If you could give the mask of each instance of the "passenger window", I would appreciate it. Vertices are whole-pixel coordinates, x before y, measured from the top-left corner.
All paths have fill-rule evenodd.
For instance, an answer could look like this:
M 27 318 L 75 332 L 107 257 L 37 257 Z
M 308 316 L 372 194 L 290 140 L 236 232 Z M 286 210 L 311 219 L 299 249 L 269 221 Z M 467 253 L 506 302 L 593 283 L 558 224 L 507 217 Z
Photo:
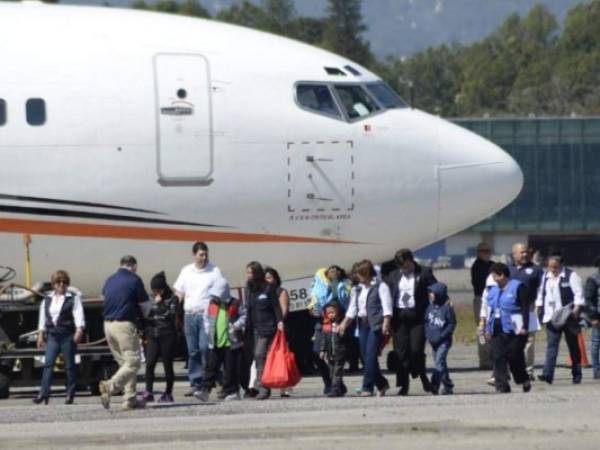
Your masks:
M 336 85 L 335 87 L 336 91 L 349 118 L 354 119 L 366 116 L 380 109 L 378 106 L 360 86 L 352 85 Z
M 310 110 L 331 116 L 341 118 L 341 114 L 328 87 L 325 85 L 302 84 L 297 86 L 297 100 L 300 105 Z
M 37 98 L 33 98 L 26 101 L 26 117 L 28 124 L 34 126 L 38 126 L 43 125 L 46 121 L 46 115 L 45 100 Z
M 6 115 L 7 117 L 6 108 L 6 103 L 4 99 L 0 99 L 0 126 L 1 126 L 5 125 L 6 121 Z
M 389 86 L 382 82 L 372 83 L 366 85 L 368 91 L 378 100 L 380 104 L 389 109 L 396 108 L 403 108 L 407 106 L 404 102 Z

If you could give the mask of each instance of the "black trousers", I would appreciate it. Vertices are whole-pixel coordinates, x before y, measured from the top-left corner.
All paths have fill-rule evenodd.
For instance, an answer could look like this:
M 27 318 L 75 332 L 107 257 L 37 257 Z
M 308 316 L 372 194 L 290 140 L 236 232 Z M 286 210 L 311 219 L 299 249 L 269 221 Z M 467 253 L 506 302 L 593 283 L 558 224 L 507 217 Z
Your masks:
M 161 336 L 149 336 L 145 347 L 146 367 L 145 377 L 146 381 L 146 391 L 153 392 L 153 387 L 155 376 L 154 372 L 159 357 L 162 359 L 166 381 L 166 386 L 165 393 L 172 394 L 174 379 L 173 363 L 174 359 L 177 337 L 174 333 Z
M 426 376 L 425 357 L 425 346 L 426 342 L 423 318 L 413 309 L 396 309 L 394 317 L 393 346 L 398 358 L 397 379 L 397 386 L 407 387 L 409 382 L 409 374 L 414 378 L 422 375 Z
M 328 365 L 325 361 L 320 358 L 320 353 L 322 345 L 322 341 L 324 337 L 322 326 L 320 320 L 314 324 L 313 345 L 312 354 L 313 358 L 313 362 L 322 378 L 325 387 L 331 386 L 332 382 L 330 371 Z
M 328 356 L 328 365 L 330 378 L 332 381 L 332 392 L 343 393 L 344 389 L 343 379 L 345 359 L 343 352 L 342 354 Z
M 223 388 L 222 393 L 225 395 L 234 394 L 238 392 L 240 388 L 240 372 L 242 357 L 242 348 L 232 349 L 228 347 L 215 348 L 208 349 L 206 353 L 206 364 L 204 367 L 204 375 L 202 378 L 202 390 L 210 392 L 215 385 L 221 364 L 223 367 Z
M 239 371 L 239 378 L 240 386 L 244 391 L 248 391 L 253 386 L 250 386 L 251 368 L 254 361 L 254 337 L 253 333 L 247 333 L 244 338 L 244 344 L 242 348 L 238 363 Z
M 524 350 L 527 339 L 527 335 L 521 335 L 507 334 L 502 332 L 500 320 L 496 319 L 494 323 L 494 330 L 491 341 L 492 356 L 494 365 L 494 375 L 496 390 L 499 392 L 510 392 L 510 387 L 508 379 L 508 367 L 509 367 L 516 384 L 521 384 L 530 379 L 526 371 Z
M 219 370 L 222 364 L 224 366 L 223 375 L 223 382 L 222 393 L 225 395 L 236 393 L 239 391 L 240 383 L 240 371 L 242 359 L 242 348 L 232 349 L 228 347 L 208 349 L 206 355 L 206 363 L 204 369 L 204 373 L 201 386 L 202 390 L 209 391 L 214 387 Z

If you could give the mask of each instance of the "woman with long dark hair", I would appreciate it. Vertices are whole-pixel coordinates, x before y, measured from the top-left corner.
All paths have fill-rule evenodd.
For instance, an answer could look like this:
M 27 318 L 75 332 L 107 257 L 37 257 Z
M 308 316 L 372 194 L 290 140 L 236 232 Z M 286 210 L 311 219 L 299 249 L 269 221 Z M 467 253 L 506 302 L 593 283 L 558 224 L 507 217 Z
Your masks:
M 277 297 L 278 297 L 284 323 L 289 313 L 290 301 L 289 295 L 286 289 L 281 286 L 282 285 L 281 278 L 277 270 L 271 267 L 265 267 L 265 280 L 276 288 Z M 287 389 L 281 389 L 280 393 L 281 397 L 289 397 L 293 388 L 289 388 Z M 286 330 L 286 340 L 289 342 L 288 332 Z
M 253 261 L 246 266 L 246 274 L 247 282 L 245 295 L 248 312 L 248 332 L 254 334 L 254 356 L 257 372 L 256 387 L 258 391 L 257 400 L 263 400 L 270 397 L 270 389 L 262 385 L 261 380 L 268 350 L 277 330 L 284 331 L 283 317 L 276 288 L 265 280 L 265 271 L 260 263 Z

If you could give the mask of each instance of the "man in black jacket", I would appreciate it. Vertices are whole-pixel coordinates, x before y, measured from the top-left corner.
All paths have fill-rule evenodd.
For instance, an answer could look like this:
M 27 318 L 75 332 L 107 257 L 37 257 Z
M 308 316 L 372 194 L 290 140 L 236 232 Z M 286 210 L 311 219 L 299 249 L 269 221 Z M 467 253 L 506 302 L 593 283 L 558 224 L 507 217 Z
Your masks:
M 475 322 L 479 325 L 482 299 L 482 294 L 486 286 L 486 280 L 489 276 L 491 267 L 494 263 L 491 259 L 491 249 L 489 245 L 483 242 L 477 245 L 477 257 L 471 267 L 471 282 L 473 289 L 473 307 Z M 478 340 L 479 369 L 492 369 L 491 347 L 489 342 L 482 343 Z
M 409 390 L 409 373 L 413 378 L 420 377 L 424 391 L 430 392 L 431 388 L 426 374 L 425 361 L 425 337 L 424 326 L 425 312 L 429 304 L 428 295 L 428 287 L 437 281 L 430 268 L 421 266 L 415 262 L 412 252 L 408 249 L 401 249 L 396 253 L 395 258 L 397 269 L 391 272 L 385 280 L 389 287 L 394 305 L 392 323 L 394 349 L 398 356 L 397 385 L 401 388 L 397 395 L 407 395 Z

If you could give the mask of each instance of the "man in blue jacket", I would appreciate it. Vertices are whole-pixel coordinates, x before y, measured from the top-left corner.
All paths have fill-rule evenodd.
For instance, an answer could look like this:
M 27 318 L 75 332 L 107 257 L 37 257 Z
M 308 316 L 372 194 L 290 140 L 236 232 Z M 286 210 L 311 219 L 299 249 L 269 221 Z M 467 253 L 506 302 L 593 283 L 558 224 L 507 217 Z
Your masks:
M 504 264 L 496 262 L 491 269 L 492 276 L 497 285 L 490 288 L 487 296 L 488 314 L 485 330 L 486 339 L 491 342 L 494 365 L 494 376 L 496 391 L 500 393 L 510 393 L 508 378 L 507 364 L 509 366 L 516 384 L 521 384 L 524 392 L 529 392 L 531 388 L 531 383 L 525 368 L 524 346 L 527 340 L 529 317 L 529 307 L 525 288 L 521 282 L 513 278 L 511 280 L 509 268 Z
M 121 257 L 120 266 L 117 272 L 108 278 L 103 288 L 104 304 L 104 332 L 111 352 L 119 365 L 119 369 L 110 380 L 101 382 L 99 386 L 101 394 L 101 401 L 104 408 L 109 409 L 111 396 L 115 392 L 124 390 L 124 401 L 122 405 L 123 410 L 142 408 L 146 405 L 142 400 L 136 399 L 136 386 L 137 372 L 141 366 L 140 347 L 138 330 L 142 318 L 141 303 L 148 302 L 149 298 L 144 288 L 141 278 L 136 274 L 137 268 L 137 261 L 133 256 L 128 255 Z

